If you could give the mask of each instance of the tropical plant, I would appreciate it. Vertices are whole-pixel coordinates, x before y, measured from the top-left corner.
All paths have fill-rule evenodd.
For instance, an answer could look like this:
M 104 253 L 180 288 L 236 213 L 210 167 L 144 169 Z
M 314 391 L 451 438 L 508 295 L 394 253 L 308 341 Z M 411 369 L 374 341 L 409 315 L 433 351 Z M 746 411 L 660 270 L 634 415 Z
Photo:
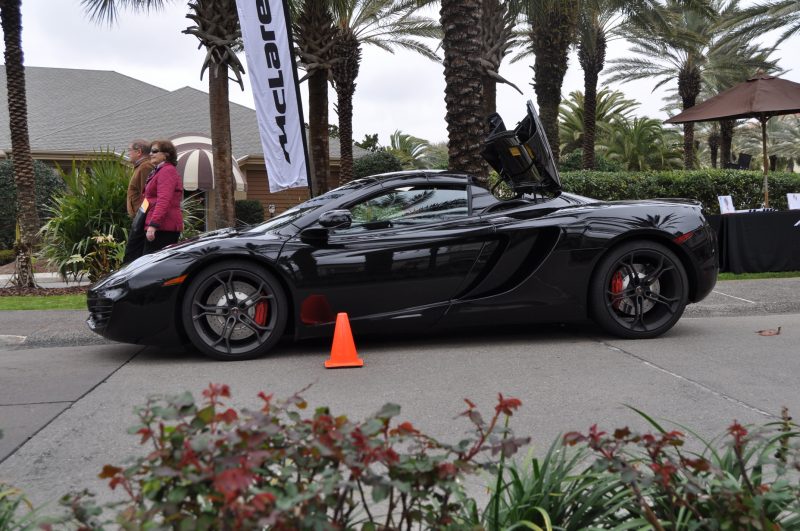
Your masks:
M 738 0 L 711 0 L 709 4 L 702 2 L 685 2 L 678 0 L 666 0 L 663 10 L 631 19 L 625 26 L 627 38 L 633 45 L 630 50 L 634 57 L 612 60 L 609 72 L 613 74 L 609 80 L 623 82 L 640 79 L 654 78 L 658 80 L 654 89 L 676 80 L 683 110 L 693 107 L 702 91 L 703 70 L 709 67 L 708 57 L 712 47 L 719 44 L 721 33 L 720 22 L 738 10 Z M 688 122 L 684 127 L 684 168 L 693 168 L 695 164 L 694 137 L 694 124 Z
M 333 84 L 337 93 L 337 111 L 339 119 L 340 145 L 340 185 L 352 180 L 353 155 L 352 150 L 353 143 L 352 130 L 353 101 L 360 64 L 362 45 L 371 45 L 392 53 L 398 48 L 414 51 L 431 60 L 439 61 L 439 56 L 419 38 L 440 38 L 441 31 L 436 21 L 415 15 L 419 7 L 417 0 L 341 0 L 334 5 L 333 13 L 336 32 L 331 73 Z
M 560 148 L 561 154 L 567 154 L 577 149 L 585 148 L 584 135 L 586 123 L 585 111 L 586 107 L 583 93 L 579 91 L 573 91 L 561 105 L 559 111 L 559 128 Z M 639 106 L 639 102 L 625 98 L 622 92 L 604 88 L 597 93 L 596 98 L 594 123 L 601 134 L 615 121 L 630 119 L 633 111 Z M 594 149 L 594 140 L 592 144 Z
M 10 132 L 15 173 L 14 174 L 17 193 L 17 217 L 21 235 L 16 243 L 17 258 L 12 281 L 17 287 L 28 287 L 35 286 L 32 257 L 36 244 L 40 223 L 36 207 L 35 180 L 33 160 L 31 154 L 28 127 L 26 87 L 21 34 L 22 28 L 20 6 L 22 0 L 1 0 L 0 5 L 0 23 L 4 36 L 4 58 L 6 73 Z
M 568 53 L 570 46 L 575 43 L 579 15 L 582 0 L 528 0 L 525 11 L 527 26 L 525 31 L 527 38 L 524 50 L 513 59 L 517 61 L 532 54 L 535 56 L 533 86 L 536 93 L 540 117 L 554 156 L 557 162 L 560 155 L 559 142 L 558 116 L 561 99 L 561 90 L 568 65 Z
M 364 139 L 360 142 L 354 142 L 355 146 L 370 152 L 375 152 L 383 148 L 379 144 L 378 137 L 378 133 L 372 134 L 365 134 Z
M 738 38 L 743 35 L 755 34 L 760 35 L 776 30 L 783 30 L 777 40 L 776 45 L 781 43 L 800 32 L 800 3 L 796 0 L 777 0 L 773 1 L 760 2 L 742 10 L 736 17 L 732 17 L 725 26 L 726 29 L 733 29 L 730 33 L 731 38 Z
M 200 73 L 200 78 L 208 69 L 210 132 L 213 154 L 213 170 L 216 184 L 214 189 L 216 209 L 215 215 L 217 227 L 232 227 L 235 223 L 234 200 L 234 183 L 230 161 L 232 154 L 231 141 L 228 72 L 233 72 L 240 87 L 244 90 L 242 76 L 244 69 L 236 54 L 241 48 L 241 32 L 235 0 L 194 0 L 187 3 L 190 11 L 187 17 L 194 23 L 183 32 L 195 36 L 207 51 Z M 80 0 L 85 10 L 93 21 L 113 23 L 116 19 L 119 6 L 137 10 L 161 9 L 168 0 Z
M 513 462 L 504 470 L 498 470 L 498 480 L 491 494 L 490 502 L 482 513 L 482 522 L 486 529 L 547 528 L 548 520 L 554 528 L 566 531 L 578 531 L 588 529 L 609 529 L 624 523 L 626 519 L 626 506 L 629 502 L 626 486 L 618 477 L 594 470 L 585 463 L 591 452 L 584 448 L 575 450 L 564 446 L 560 440 L 555 440 L 542 458 L 529 456 L 520 464 Z
M 311 165 L 313 172 L 311 187 L 313 195 L 319 195 L 329 190 L 330 171 L 329 144 L 328 80 L 332 63 L 336 31 L 331 10 L 331 0 L 290 0 L 289 5 L 291 10 L 293 23 L 293 32 L 297 46 L 295 52 L 299 59 L 300 66 L 306 69 L 306 74 L 300 81 L 308 80 L 308 108 L 309 126 L 308 131 Z
M 85 274 L 90 282 L 95 282 L 121 266 L 125 254 L 126 242 L 118 240 L 113 236 L 114 227 L 110 229 L 109 234 L 101 234 L 95 233 L 91 237 L 85 238 L 78 243 L 75 254 L 67 261 L 67 265 L 79 269 L 79 275 Z
M 630 18 L 655 14 L 661 5 L 655 0 L 624 1 L 620 0 L 583 0 L 580 6 L 577 35 L 578 61 L 584 73 L 584 94 L 583 131 L 581 148 L 583 155 L 583 169 L 594 169 L 596 121 L 595 111 L 598 104 L 597 84 L 599 75 L 604 68 L 607 46 L 610 41 L 624 36 L 624 23 Z
M 483 102 L 483 86 L 481 72 L 481 36 L 482 0 L 441 0 L 440 21 L 444 33 L 443 37 L 446 116 L 448 139 L 448 169 L 466 172 L 485 180 L 488 168 L 480 153 L 486 130 Z
M 506 55 L 514 48 L 522 44 L 522 35 L 516 30 L 524 3 L 519 0 L 504 1 L 498 0 L 482 0 L 481 39 L 482 52 L 481 59 L 482 90 L 484 106 L 483 115 L 487 117 L 496 111 L 496 87 L 498 82 L 507 84 L 523 94 L 518 87 L 499 74 L 501 64 Z
M 598 145 L 598 149 L 603 152 L 608 159 L 620 162 L 625 170 L 632 171 L 638 171 L 650 169 L 668 169 L 680 167 L 681 160 L 680 143 L 680 135 L 671 129 L 664 129 L 660 120 L 652 119 L 645 117 L 636 117 L 632 120 L 624 120 L 613 122 L 604 131 L 604 143 Z
M 130 221 L 126 208 L 127 185 L 130 173 L 129 167 L 121 157 L 111 153 L 99 153 L 91 162 L 73 163 L 71 171 L 63 176 L 68 189 L 55 195 L 48 209 L 49 219 L 40 230 L 42 242 L 40 256 L 56 268 L 63 278 L 80 276 L 86 272 L 84 259 L 77 259 L 97 250 L 92 239 L 100 234 L 117 242 L 125 242 Z
M 785 115 L 787 116 L 772 117 L 767 123 L 767 148 L 770 155 L 772 170 L 785 168 L 791 160 L 800 160 L 800 119 L 795 115 Z M 741 152 L 753 154 L 762 152 L 762 134 L 760 124 L 751 121 L 743 123 L 737 130 L 739 133 L 734 142 L 736 152 Z
M 390 137 L 390 146 L 387 150 L 398 159 L 404 169 L 425 168 L 429 167 L 428 162 L 428 155 L 430 144 L 427 140 L 421 139 L 402 132 L 397 129 Z

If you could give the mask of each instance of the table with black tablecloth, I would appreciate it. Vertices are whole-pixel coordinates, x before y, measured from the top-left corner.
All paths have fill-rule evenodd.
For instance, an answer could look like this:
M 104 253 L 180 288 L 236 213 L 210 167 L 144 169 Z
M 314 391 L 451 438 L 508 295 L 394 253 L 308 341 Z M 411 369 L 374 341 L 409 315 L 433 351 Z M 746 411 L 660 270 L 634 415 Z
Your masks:
M 745 212 L 708 216 L 709 222 L 716 231 L 718 238 L 720 265 L 721 271 L 737 273 L 771 272 L 778 271 L 800 271 L 800 225 L 796 225 L 800 220 L 800 209 L 789 211 L 757 212 Z

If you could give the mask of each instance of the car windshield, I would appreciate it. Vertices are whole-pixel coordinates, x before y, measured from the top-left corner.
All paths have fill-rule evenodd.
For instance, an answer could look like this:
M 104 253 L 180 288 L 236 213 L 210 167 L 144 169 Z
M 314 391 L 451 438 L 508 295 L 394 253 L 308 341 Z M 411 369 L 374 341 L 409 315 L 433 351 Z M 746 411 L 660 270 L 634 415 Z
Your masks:
M 258 225 L 256 225 L 245 230 L 242 232 L 255 232 L 262 233 L 274 231 L 294 222 L 308 213 L 320 208 L 329 202 L 339 198 L 376 181 L 374 179 L 364 178 L 349 183 L 299 204 L 272 218 Z

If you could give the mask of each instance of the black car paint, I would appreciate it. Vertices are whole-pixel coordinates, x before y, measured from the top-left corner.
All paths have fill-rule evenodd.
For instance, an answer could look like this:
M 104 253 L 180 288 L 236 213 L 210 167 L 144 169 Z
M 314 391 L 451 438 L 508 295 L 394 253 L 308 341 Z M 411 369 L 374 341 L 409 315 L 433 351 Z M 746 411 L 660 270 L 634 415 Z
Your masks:
M 594 268 L 605 252 L 619 242 L 641 238 L 661 242 L 674 251 L 685 265 L 690 284 L 689 301 L 701 300 L 713 288 L 717 271 L 714 238 L 697 205 L 672 201 L 600 202 L 567 194 L 531 201 L 512 200 L 504 204 L 466 176 L 444 172 L 415 171 L 391 174 L 355 183 L 340 195 L 271 232 L 249 231 L 223 231 L 179 244 L 140 260 L 92 286 L 89 292 L 90 328 L 110 339 L 140 344 L 173 344 L 185 342 L 179 314 L 181 296 L 192 276 L 212 262 L 234 258 L 253 261 L 270 270 L 280 281 L 292 305 L 289 331 L 296 339 L 330 335 L 336 312 L 347 311 L 356 333 L 480 324 L 586 320 L 587 295 Z M 401 231 L 388 227 L 357 235 L 337 234 L 336 230 L 322 229 L 328 237 L 312 236 L 320 213 L 341 208 L 382 189 L 424 182 L 445 185 L 468 184 L 471 214 L 463 219 Z M 107 321 L 100 320 L 98 308 L 112 307 Z M 326 299 L 304 315 L 304 303 Z M 691 237 L 679 246 L 673 240 L 691 232 Z M 165 286 L 166 282 L 185 275 L 185 281 Z

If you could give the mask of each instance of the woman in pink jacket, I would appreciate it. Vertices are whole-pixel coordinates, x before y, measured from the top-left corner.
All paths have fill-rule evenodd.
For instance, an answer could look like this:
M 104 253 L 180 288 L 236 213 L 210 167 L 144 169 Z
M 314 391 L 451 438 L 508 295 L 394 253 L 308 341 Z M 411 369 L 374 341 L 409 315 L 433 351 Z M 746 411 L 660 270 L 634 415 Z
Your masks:
M 169 140 L 156 140 L 151 144 L 150 155 L 150 162 L 156 167 L 147 179 L 144 192 L 144 197 L 147 202 L 145 225 L 146 233 L 146 241 L 144 247 L 144 254 L 152 253 L 178 241 L 183 225 L 181 206 L 183 195 L 182 179 L 176 170 L 177 154 L 174 146 Z

